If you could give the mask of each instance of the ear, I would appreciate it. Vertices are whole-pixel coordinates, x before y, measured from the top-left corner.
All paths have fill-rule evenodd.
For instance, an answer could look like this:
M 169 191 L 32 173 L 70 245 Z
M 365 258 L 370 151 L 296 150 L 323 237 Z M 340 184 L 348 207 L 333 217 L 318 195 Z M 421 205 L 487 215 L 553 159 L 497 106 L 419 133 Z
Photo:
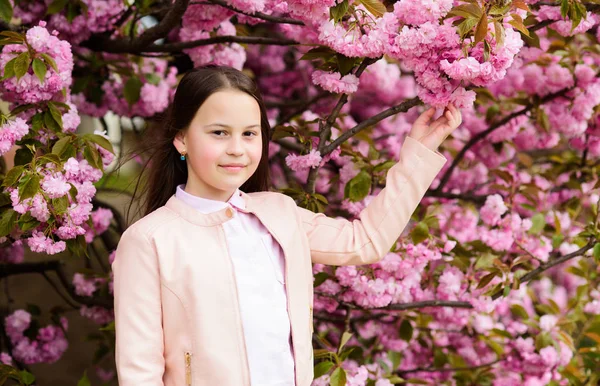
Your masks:
M 185 144 L 185 135 L 183 131 L 180 131 L 175 137 L 173 141 L 173 144 L 179 153 L 181 153 L 188 150 Z

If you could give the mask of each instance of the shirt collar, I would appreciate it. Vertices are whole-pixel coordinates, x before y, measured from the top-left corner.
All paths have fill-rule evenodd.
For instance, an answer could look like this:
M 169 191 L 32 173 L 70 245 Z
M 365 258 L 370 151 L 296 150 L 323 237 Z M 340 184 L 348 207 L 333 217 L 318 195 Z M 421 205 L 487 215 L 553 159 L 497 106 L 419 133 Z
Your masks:
M 206 214 L 216 212 L 225 208 L 230 205 L 240 210 L 245 211 L 246 207 L 245 202 L 239 189 L 235 191 L 227 202 L 203 198 L 185 192 L 185 185 L 183 184 L 177 186 L 176 192 L 175 196 L 202 213 Z

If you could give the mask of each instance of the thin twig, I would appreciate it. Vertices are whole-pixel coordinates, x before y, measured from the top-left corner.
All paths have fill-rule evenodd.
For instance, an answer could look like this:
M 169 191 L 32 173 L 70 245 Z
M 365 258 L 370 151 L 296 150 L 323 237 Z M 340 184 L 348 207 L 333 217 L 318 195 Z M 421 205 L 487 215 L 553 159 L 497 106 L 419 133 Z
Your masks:
M 218 5 L 233 11 L 237 13 L 275 23 L 284 24 L 291 24 L 303 26 L 306 25 L 301 21 L 296 19 L 285 17 L 280 17 L 274 16 L 259 12 L 252 13 L 248 13 L 238 9 L 230 5 L 226 2 L 222 0 L 207 0 L 209 1 L 197 2 L 190 2 L 190 5 Z
M 505 359 L 501 358 L 489 363 L 474 366 L 470 366 L 449 368 L 418 368 L 406 370 L 402 370 L 396 371 L 400 375 L 418 372 L 444 372 L 442 373 L 451 372 L 466 371 L 470 371 L 491 366 L 500 362 Z
M 75 309 L 79 309 L 80 307 L 72 303 L 70 299 L 68 298 L 61 292 L 56 284 L 50 278 L 46 273 L 47 272 L 41 272 L 41 274 L 44 278 L 50 285 L 61 298 L 71 307 Z

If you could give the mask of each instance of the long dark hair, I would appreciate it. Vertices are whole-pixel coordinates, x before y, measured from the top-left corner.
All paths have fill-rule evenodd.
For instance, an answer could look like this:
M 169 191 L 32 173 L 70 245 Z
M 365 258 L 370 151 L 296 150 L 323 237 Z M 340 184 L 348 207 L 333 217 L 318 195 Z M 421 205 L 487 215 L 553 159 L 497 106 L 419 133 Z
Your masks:
M 167 110 L 162 123 L 151 126 L 145 134 L 141 153 L 148 153 L 146 165 L 136 184 L 134 196 L 141 200 L 140 210 L 144 216 L 164 205 L 175 192 L 178 185 L 186 183 L 188 176 L 186 161 L 181 161 L 180 156 L 172 141 L 180 131 L 187 130 L 197 111 L 208 97 L 218 91 L 226 89 L 235 89 L 246 93 L 254 98 L 259 105 L 261 116 L 262 156 L 256 172 L 239 188 L 246 193 L 269 190 L 269 180 L 268 149 L 270 128 L 263 100 L 255 82 L 243 72 L 227 66 L 207 65 L 189 71 L 182 78 L 177 87 L 173 101 Z M 132 205 L 133 201 L 129 204 L 128 215 Z M 146 183 L 140 183 L 144 178 Z

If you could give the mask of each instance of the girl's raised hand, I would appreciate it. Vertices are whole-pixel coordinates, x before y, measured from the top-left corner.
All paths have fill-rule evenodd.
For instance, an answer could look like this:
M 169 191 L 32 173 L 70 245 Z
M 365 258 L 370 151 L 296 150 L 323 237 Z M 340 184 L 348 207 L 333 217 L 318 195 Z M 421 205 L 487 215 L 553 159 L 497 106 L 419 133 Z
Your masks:
M 452 104 L 449 104 L 442 115 L 434 121 L 429 123 L 435 113 L 436 109 L 432 107 L 421 114 L 414 123 L 409 134 L 409 136 L 420 142 L 430 149 L 435 151 L 440 146 L 450 133 L 451 133 L 462 123 L 462 116 L 460 110 Z

